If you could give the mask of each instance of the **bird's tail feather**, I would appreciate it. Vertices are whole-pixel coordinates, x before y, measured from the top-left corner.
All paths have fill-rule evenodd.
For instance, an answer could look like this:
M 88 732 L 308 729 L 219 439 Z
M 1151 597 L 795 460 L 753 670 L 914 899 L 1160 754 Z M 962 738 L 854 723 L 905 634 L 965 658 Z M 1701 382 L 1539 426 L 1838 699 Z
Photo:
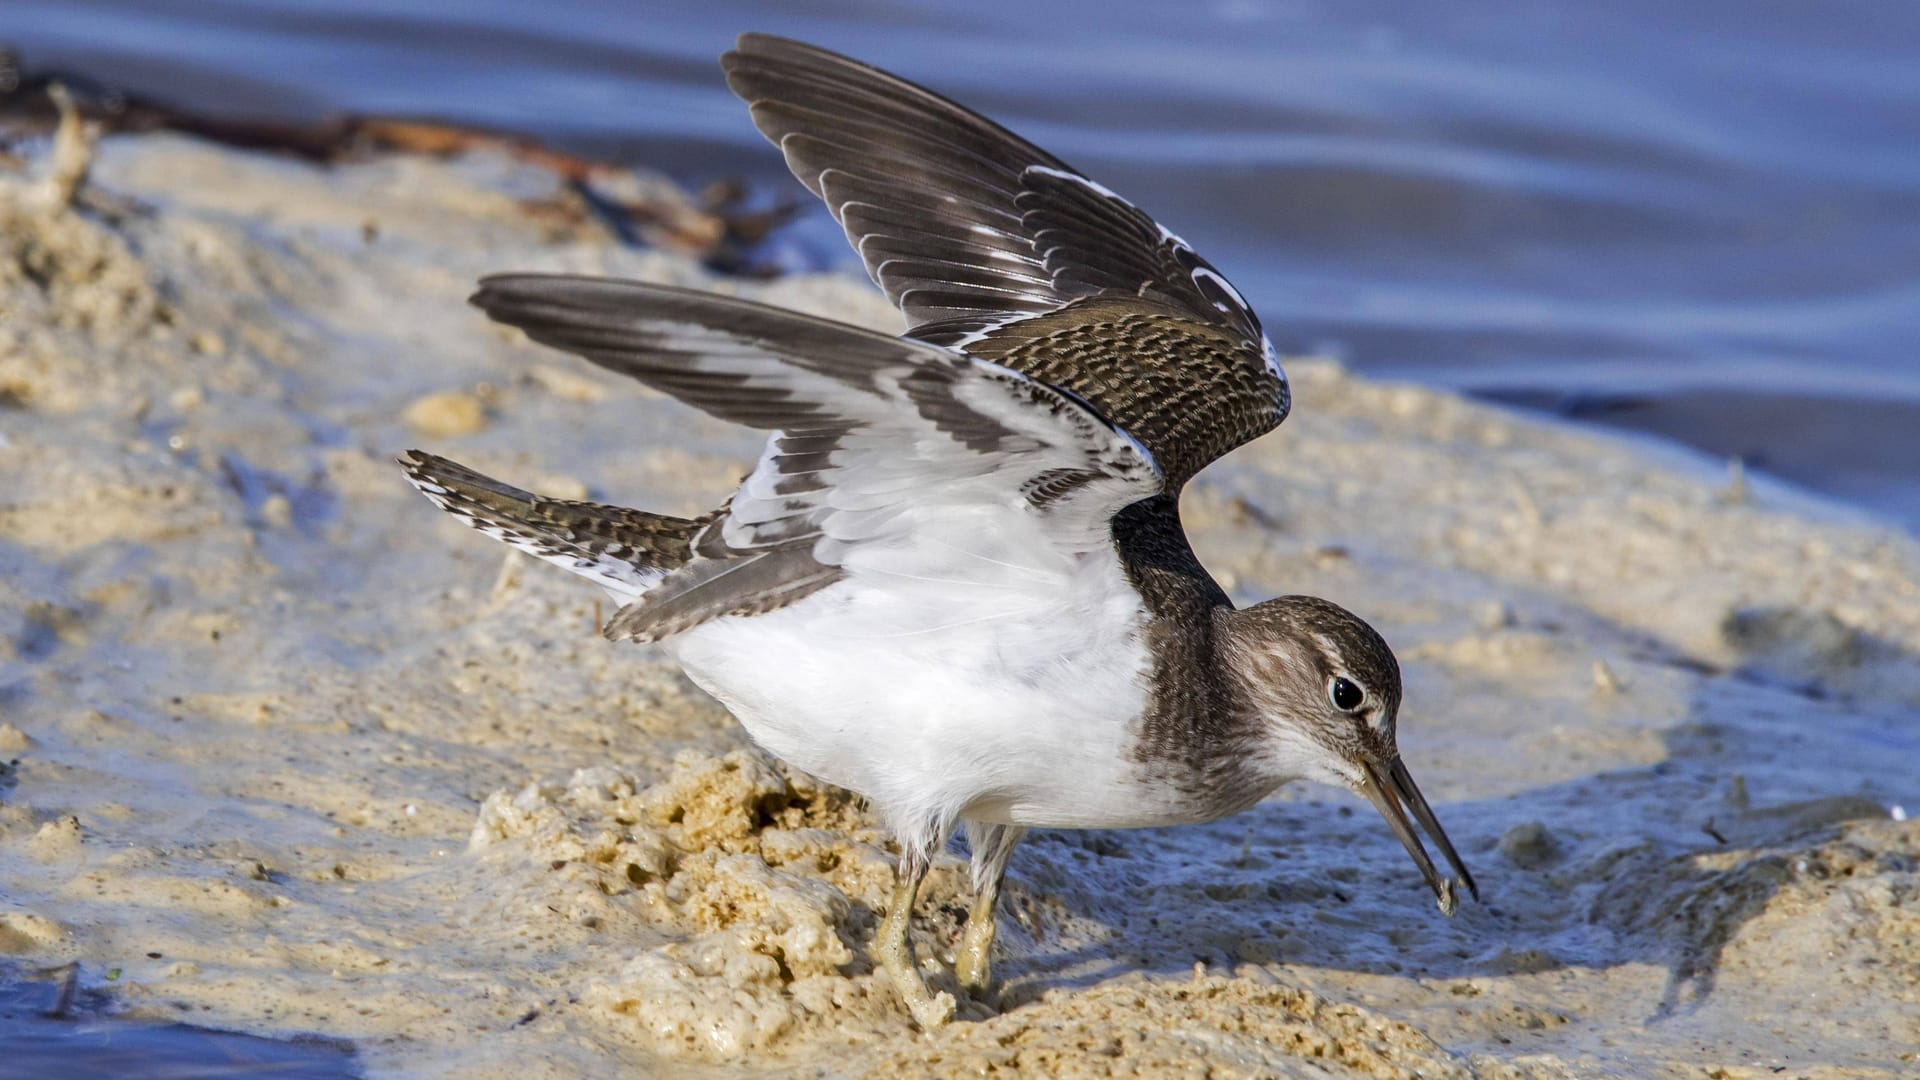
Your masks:
M 473 528 L 543 560 L 557 564 L 598 583 L 623 604 L 637 599 L 669 573 L 692 558 L 692 539 L 708 521 L 677 518 L 591 502 L 548 499 L 497 481 L 449 460 L 412 449 L 398 459 L 412 484 L 432 501 Z

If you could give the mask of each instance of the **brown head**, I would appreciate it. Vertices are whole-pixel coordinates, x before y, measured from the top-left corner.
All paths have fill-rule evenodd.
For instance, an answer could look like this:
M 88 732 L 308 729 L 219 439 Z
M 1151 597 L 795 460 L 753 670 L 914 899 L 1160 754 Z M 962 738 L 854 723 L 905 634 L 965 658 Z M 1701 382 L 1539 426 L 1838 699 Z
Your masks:
M 1225 662 L 1243 709 L 1260 725 L 1263 736 L 1254 744 L 1260 767 L 1276 780 L 1309 779 L 1351 788 L 1369 798 L 1416 863 L 1446 914 L 1453 914 L 1453 882 L 1440 876 L 1408 819 L 1416 820 L 1470 893 L 1478 900 L 1477 887 L 1401 759 L 1395 733 L 1401 690 L 1399 666 L 1389 646 L 1371 626 L 1341 606 L 1310 596 L 1285 596 L 1246 609 L 1220 611 Z

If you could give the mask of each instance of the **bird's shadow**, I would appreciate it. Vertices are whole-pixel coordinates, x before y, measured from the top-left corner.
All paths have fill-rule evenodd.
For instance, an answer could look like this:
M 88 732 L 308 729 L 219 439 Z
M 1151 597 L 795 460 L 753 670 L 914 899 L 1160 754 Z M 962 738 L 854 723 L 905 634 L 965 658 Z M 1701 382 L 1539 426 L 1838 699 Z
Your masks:
M 1920 760 L 1912 707 L 1852 696 L 1848 685 L 1920 685 L 1920 661 L 1883 641 L 1836 633 L 1818 617 L 1778 611 L 1730 614 L 1726 639 L 1752 662 L 1724 671 L 1668 656 L 1697 681 L 1683 720 L 1658 735 L 1665 753 L 1654 764 L 1603 771 L 1494 798 L 1451 803 L 1435 808 L 1481 884 L 1483 904 L 1464 900 L 1455 919 L 1444 919 L 1403 851 L 1366 804 L 1325 790 L 1268 802 L 1245 814 L 1204 826 L 1119 833 L 1038 831 L 1016 852 L 1002 909 L 999 1008 L 1016 1008 L 1052 990 L 1087 986 L 1129 972 L 1165 975 L 1246 965 L 1296 965 L 1443 981 L 1628 964 L 1656 964 L 1668 971 L 1663 993 L 1645 1009 L 1650 1023 L 1697 1007 L 1711 996 L 1724 949 L 1782 890 L 1809 879 L 1853 874 L 1878 857 L 1838 840 L 1849 822 L 1887 818 L 1889 804 L 1914 799 L 1913 777 L 1873 766 L 1888 759 Z M 1839 791 L 1833 777 L 1844 773 L 1868 780 Z M 1805 663 L 1809 650 L 1840 668 Z M 1664 655 L 1651 644 L 1643 660 Z

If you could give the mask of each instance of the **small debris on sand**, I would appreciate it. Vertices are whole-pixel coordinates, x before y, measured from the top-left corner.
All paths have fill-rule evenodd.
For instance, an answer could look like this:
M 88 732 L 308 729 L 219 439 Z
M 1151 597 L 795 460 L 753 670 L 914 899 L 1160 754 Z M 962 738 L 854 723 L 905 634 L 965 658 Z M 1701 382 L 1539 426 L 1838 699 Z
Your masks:
M 483 429 L 488 422 L 485 407 L 475 395 L 463 392 L 441 392 L 422 396 L 408 405 L 403 415 L 404 420 L 419 435 L 430 438 L 448 439 L 471 435 Z

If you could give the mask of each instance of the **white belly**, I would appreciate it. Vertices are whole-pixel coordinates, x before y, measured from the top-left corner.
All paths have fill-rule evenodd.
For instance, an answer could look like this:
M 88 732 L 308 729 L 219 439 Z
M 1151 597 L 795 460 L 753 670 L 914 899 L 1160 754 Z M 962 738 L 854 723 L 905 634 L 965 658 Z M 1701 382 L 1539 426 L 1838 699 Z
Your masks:
M 963 817 L 1011 824 L 1064 827 L 1110 827 L 1157 822 L 1141 817 L 1138 766 L 1127 756 L 1132 732 L 1147 703 L 1149 662 L 1143 631 L 1145 613 L 1112 553 L 1070 557 L 988 527 L 967 536 L 916 539 L 912 546 L 856 549 L 842 581 L 791 606 L 762 616 L 719 618 L 669 643 L 691 677 L 728 707 L 763 746 L 799 769 L 867 796 L 897 830 L 915 830 Z

